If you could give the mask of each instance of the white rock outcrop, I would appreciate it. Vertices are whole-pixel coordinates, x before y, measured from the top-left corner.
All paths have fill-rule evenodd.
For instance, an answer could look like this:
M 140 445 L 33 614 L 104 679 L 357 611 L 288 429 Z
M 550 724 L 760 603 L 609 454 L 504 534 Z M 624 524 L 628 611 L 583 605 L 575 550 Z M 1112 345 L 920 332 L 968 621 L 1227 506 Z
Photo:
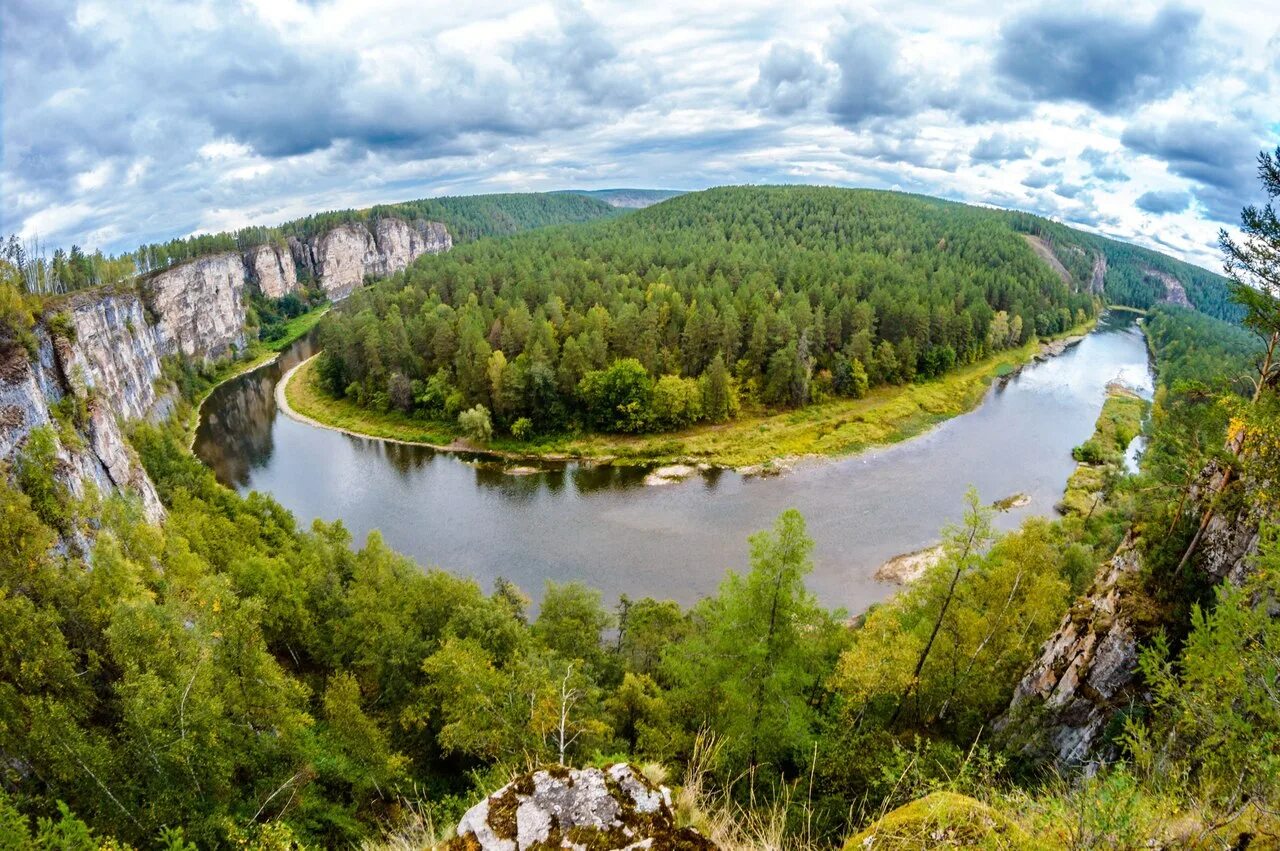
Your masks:
M 297 272 L 293 256 L 288 248 L 269 243 L 249 250 L 245 255 L 245 263 L 252 281 L 256 283 L 259 293 L 269 298 L 280 298 L 299 289 Z
M 338 226 L 313 240 L 311 251 L 314 258 L 316 276 L 330 299 L 337 300 L 345 297 L 362 285 L 368 270 L 381 267 L 381 258 L 371 234 L 362 224 L 349 223 Z
M 154 275 L 144 285 L 159 321 L 159 328 L 166 347 L 193 359 L 212 359 L 224 356 L 245 346 L 244 330 L 246 274 L 242 257 L 238 253 L 224 252 L 181 264 Z
M 1140 558 L 1132 540 L 1126 540 L 1111 560 L 1103 565 L 1088 592 L 1075 604 L 1042 649 L 1039 657 L 1017 686 L 1009 710 L 997 721 L 996 729 L 1011 736 L 1029 752 L 1047 744 L 1054 760 L 1067 765 L 1082 765 L 1107 755 L 1099 752 L 1105 730 L 1117 710 L 1138 697 L 1133 691 L 1139 651 L 1135 626 L 1123 607 L 1127 582 L 1140 571 Z M 1039 739 L 1046 732 L 1048 741 Z
M 380 254 L 380 267 L 370 273 L 382 276 L 393 274 L 404 269 L 417 258 L 425 254 L 439 254 L 452 248 L 452 238 L 442 223 L 423 220 L 406 221 L 395 217 L 383 217 L 377 221 L 374 227 L 374 238 Z
M 716 845 L 693 829 L 677 827 L 669 790 L 651 783 L 638 771 L 624 762 L 605 768 L 571 769 L 560 767 L 535 771 L 519 778 L 467 811 L 458 825 L 455 838 L 445 847 L 453 851 L 520 851 L 537 848 L 648 849 L 715 849 Z

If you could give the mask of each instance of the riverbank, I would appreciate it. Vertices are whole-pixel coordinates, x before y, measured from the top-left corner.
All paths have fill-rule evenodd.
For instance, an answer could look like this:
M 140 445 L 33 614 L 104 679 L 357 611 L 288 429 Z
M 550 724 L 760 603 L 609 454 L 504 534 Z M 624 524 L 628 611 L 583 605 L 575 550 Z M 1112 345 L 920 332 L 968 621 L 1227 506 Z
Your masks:
M 334 305 L 325 304 L 291 319 L 285 326 L 285 333 L 280 338 L 267 342 L 256 341 L 248 351 L 250 356 L 243 359 L 230 360 L 222 362 L 207 379 L 207 384 L 191 399 L 191 411 L 185 424 L 188 448 L 193 448 L 196 433 L 202 414 L 202 409 L 205 402 L 219 386 L 275 362 L 284 351 L 312 330 Z
M 706 464 L 758 473 L 784 471 L 796 458 L 840 457 L 914 437 L 944 421 L 978 406 L 994 379 L 1010 375 L 1032 360 L 1060 354 L 1093 327 L 1091 322 L 1049 341 L 1032 343 L 959 368 L 940 378 L 919 384 L 876 388 L 861 399 L 839 399 L 788 412 L 744 417 L 722 424 L 707 424 L 680 432 L 633 436 L 591 434 L 558 436 L 528 444 L 500 438 L 482 447 L 462 439 L 453 423 L 429 422 L 395 412 L 379 413 L 363 408 L 348 400 L 330 398 L 317 384 L 312 360 L 303 363 L 282 377 L 276 392 L 279 408 L 294 419 L 349 434 L 452 451 L 477 452 L 512 460 L 581 460 L 628 464 Z
M 1104 504 L 1109 479 L 1125 471 L 1125 454 L 1130 442 L 1142 431 L 1142 424 L 1150 404 L 1127 387 L 1113 383 L 1108 388 L 1108 395 L 1095 425 L 1095 432 L 1085 443 L 1073 450 L 1073 455 L 1078 463 L 1067 483 L 1063 498 L 1058 508 L 1064 516 L 1090 517 Z

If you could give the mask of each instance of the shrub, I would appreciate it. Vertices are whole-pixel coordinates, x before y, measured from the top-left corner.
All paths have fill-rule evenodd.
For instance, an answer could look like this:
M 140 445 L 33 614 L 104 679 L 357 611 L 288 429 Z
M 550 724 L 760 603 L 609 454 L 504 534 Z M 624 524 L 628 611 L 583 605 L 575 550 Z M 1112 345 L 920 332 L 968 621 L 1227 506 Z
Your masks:
M 492 422 L 489 410 L 483 405 L 478 404 L 472 408 L 464 411 L 458 417 L 458 423 L 461 430 L 466 437 L 479 442 L 486 442 L 491 440 L 493 432 Z
M 512 437 L 517 440 L 523 441 L 527 440 L 532 436 L 533 430 L 533 422 L 527 417 L 520 417 L 512 423 L 510 430 Z

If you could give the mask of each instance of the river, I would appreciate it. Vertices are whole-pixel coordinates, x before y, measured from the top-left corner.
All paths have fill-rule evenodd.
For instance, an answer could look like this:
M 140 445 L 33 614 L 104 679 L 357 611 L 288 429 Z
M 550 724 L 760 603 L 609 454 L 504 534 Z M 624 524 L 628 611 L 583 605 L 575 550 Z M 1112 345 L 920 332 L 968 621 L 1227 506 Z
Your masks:
M 750 478 L 731 471 L 709 470 L 679 484 L 645 486 L 643 469 L 568 463 L 527 475 L 509 475 L 479 459 L 346 435 L 297 422 L 278 412 L 273 392 L 280 375 L 314 352 L 311 339 L 300 340 L 275 363 L 220 386 L 204 405 L 194 451 L 230 487 L 269 493 L 306 524 L 313 518 L 341 519 L 359 542 L 375 528 L 395 548 L 422 563 L 473 576 L 487 589 L 501 575 L 538 598 L 545 580 L 581 580 L 602 591 L 607 604 L 619 596 L 671 598 L 685 604 L 714 591 L 725 570 L 748 566 L 748 534 L 769 526 L 780 511 L 793 506 L 803 512 L 815 543 L 809 586 L 825 604 L 860 611 L 897 590 L 871 576 L 885 559 L 936 543 L 942 525 L 960 519 L 965 489 L 975 485 L 986 503 L 1021 492 L 1030 496 L 1029 504 L 998 515 L 998 526 L 1011 529 L 1029 515 L 1051 515 L 1074 465 L 1070 450 L 1090 436 L 1110 381 L 1119 380 L 1149 397 L 1153 386 L 1143 336 L 1130 313 L 1108 314 L 1080 344 L 993 387 L 980 407 L 912 440 L 835 461 L 808 461 L 780 478 Z

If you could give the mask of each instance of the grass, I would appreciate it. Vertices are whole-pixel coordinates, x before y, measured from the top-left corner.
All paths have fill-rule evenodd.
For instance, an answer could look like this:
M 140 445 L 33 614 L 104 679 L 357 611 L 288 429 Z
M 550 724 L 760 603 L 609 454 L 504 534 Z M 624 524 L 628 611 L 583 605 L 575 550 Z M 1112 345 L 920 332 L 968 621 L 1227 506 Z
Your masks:
M 911 438 L 947 419 L 977 407 L 994 378 L 1010 374 L 1038 353 L 1039 343 L 1031 343 L 956 369 L 941 378 L 904 386 L 876 388 L 862 399 L 838 399 L 792 411 L 743 416 L 725 424 L 705 424 L 680 432 L 633 436 L 594 434 L 568 434 L 521 442 L 508 438 L 495 438 L 485 449 L 512 457 L 587 458 L 625 463 L 699 462 L 728 467 L 767 468 L 781 459 L 809 456 L 836 457 Z M 304 364 L 288 383 L 284 394 L 295 412 L 325 425 L 373 437 L 448 447 L 460 437 L 455 423 L 423 420 L 397 412 L 382 413 L 365 409 L 346 399 L 334 399 L 318 386 L 312 363 Z M 1068 333 L 1084 333 L 1089 326 L 1081 326 Z
M 1123 469 L 1125 452 L 1129 444 L 1140 432 L 1149 403 L 1124 387 L 1112 386 L 1096 422 L 1094 434 L 1073 452 L 1079 463 L 1069 479 L 1060 506 L 1061 512 L 1068 515 L 1089 516 L 1102 506 L 1109 479 Z
M 265 348 L 276 353 L 281 352 L 310 331 L 330 309 L 332 305 L 324 304 L 294 318 L 285 323 L 285 332 L 283 336 L 275 340 L 264 343 Z

